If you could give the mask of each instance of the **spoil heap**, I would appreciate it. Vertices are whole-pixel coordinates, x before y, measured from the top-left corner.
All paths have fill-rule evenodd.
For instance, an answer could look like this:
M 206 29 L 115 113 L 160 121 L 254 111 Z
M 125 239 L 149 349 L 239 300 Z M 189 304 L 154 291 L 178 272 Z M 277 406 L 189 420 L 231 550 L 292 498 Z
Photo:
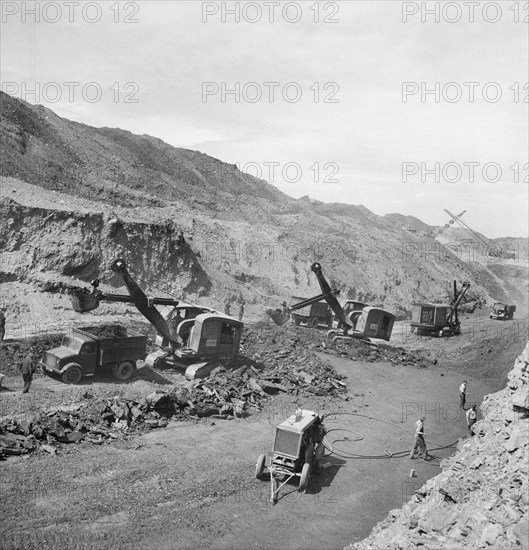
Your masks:
M 231 419 L 259 412 L 268 396 L 281 393 L 299 397 L 315 395 L 338 397 L 347 391 L 342 377 L 320 359 L 313 349 L 308 349 L 306 343 L 308 336 L 300 332 L 301 336 L 273 328 L 269 331 L 266 327 L 245 330 L 240 355 L 228 361 L 219 361 L 208 377 L 173 386 L 169 391 L 157 390 L 142 398 L 135 400 L 117 396 L 112 399 L 105 399 L 87 392 L 79 396 L 78 402 L 41 411 L 21 420 L 15 416 L 7 416 L 0 420 L 0 457 L 22 454 L 41 448 L 53 453 L 56 445 L 84 441 L 98 444 L 122 437 L 131 430 L 165 427 L 170 419 L 178 420 L 208 417 Z M 8 359 L 16 364 L 21 353 L 30 348 L 37 352 L 51 346 L 51 341 L 35 339 L 14 345 Z M 313 342 L 308 347 L 315 347 Z
M 508 385 L 504 390 L 487 396 L 482 405 L 483 419 L 475 425 L 475 436 L 462 442 L 459 452 L 442 462 L 443 472 L 430 480 L 416 491 L 410 502 L 401 509 L 392 510 L 386 519 L 375 526 L 371 535 L 363 541 L 348 546 L 346 550 L 363 550 L 379 548 L 529 548 L 529 478 L 527 474 L 527 461 L 529 454 L 529 343 L 509 374 Z

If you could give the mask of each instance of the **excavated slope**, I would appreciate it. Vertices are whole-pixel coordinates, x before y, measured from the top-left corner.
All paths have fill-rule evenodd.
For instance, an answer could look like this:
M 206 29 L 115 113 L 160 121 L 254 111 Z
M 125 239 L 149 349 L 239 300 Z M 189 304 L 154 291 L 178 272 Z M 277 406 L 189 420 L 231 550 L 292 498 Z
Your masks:
M 61 118 L 45 107 L 34 106 L 0 92 L 2 161 L 0 246 L 4 252 L 0 269 L 0 281 L 31 282 L 51 273 L 88 281 L 96 277 L 116 286 L 120 284 L 108 270 L 112 258 L 123 255 L 137 276 L 150 285 L 190 299 L 209 297 L 212 304 L 243 296 L 248 304 L 258 307 L 271 307 L 293 295 L 310 296 L 321 292 L 309 265 L 320 261 L 332 285 L 341 289 L 343 299 L 356 299 L 383 306 L 403 318 L 409 317 L 412 301 L 444 301 L 450 298 L 452 280 L 472 282 L 467 300 L 478 306 L 498 300 L 520 302 L 524 292 L 504 273 L 494 274 L 481 263 L 467 263 L 432 239 L 408 233 L 362 206 L 318 203 L 290 198 L 269 184 L 199 152 L 175 148 L 153 137 L 135 135 L 123 130 L 91 127 Z M 189 245 L 182 251 L 176 245 L 176 235 L 182 229 Z

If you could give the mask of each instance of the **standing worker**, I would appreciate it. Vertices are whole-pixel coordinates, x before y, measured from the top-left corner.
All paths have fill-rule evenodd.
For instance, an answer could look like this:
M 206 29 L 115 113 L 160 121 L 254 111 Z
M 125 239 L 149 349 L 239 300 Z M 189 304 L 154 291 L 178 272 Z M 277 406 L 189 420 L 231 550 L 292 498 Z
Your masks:
M 28 353 L 22 362 L 22 374 L 24 385 L 23 393 L 27 393 L 29 390 L 32 381 L 33 375 L 35 369 L 33 360 L 32 355 Z
M 1 343 L 4 339 L 5 333 L 5 328 L 6 320 L 4 310 L 5 312 L 5 307 L 1 307 L 0 310 L 0 341 Z
M 460 407 L 464 410 L 465 408 L 467 392 L 466 391 L 467 380 L 464 380 L 460 387 L 459 386 L 460 398 Z
M 229 298 L 226 298 L 225 302 L 224 303 L 224 312 L 226 315 L 230 315 L 230 311 L 231 304 Z
M 468 436 L 471 437 L 474 435 L 473 429 L 473 425 L 476 423 L 477 419 L 476 405 L 472 405 L 468 410 L 466 413 L 467 424 L 468 430 Z
M 242 321 L 244 314 L 244 300 L 242 300 L 239 305 L 239 310 L 238 315 L 239 321 Z
M 419 420 L 415 423 L 415 436 L 414 445 L 410 453 L 409 458 L 411 459 L 415 458 L 415 453 L 418 449 L 420 458 L 427 459 L 428 457 L 424 435 L 424 426 L 425 416 L 421 416 Z

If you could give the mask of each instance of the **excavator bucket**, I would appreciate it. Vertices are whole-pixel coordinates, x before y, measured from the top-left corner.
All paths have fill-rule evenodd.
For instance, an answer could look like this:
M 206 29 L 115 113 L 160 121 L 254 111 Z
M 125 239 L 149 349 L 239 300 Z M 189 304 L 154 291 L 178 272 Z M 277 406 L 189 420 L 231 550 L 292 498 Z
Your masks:
M 265 311 L 268 315 L 276 325 L 281 326 L 288 322 L 290 318 L 289 314 L 285 313 L 280 309 L 269 309 Z
M 69 292 L 69 297 L 72 304 L 73 308 L 76 312 L 83 313 L 91 311 L 95 309 L 99 306 L 99 302 L 96 296 L 88 291 L 87 289 L 79 288 L 71 288 Z

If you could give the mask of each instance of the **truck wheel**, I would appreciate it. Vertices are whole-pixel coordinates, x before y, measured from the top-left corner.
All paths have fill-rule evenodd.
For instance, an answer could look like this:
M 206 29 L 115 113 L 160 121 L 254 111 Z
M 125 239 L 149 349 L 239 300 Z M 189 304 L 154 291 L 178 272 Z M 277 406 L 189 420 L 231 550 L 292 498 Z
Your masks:
M 261 454 L 258 459 L 256 466 L 255 474 L 257 479 L 262 479 L 264 471 L 266 456 L 265 454 Z
M 317 318 L 316 317 L 311 317 L 307 323 L 307 326 L 311 328 L 315 328 L 318 326 L 319 322 Z
M 65 369 L 62 373 L 62 381 L 67 384 L 76 384 L 80 382 L 83 377 L 83 372 L 81 367 L 77 364 L 71 364 L 67 365 Z
M 301 474 L 299 487 L 299 491 L 305 491 L 307 487 L 308 481 L 310 474 L 310 470 L 311 468 L 309 463 L 305 463 L 303 466 Z
M 133 375 L 134 371 L 134 366 L 130 361 L 125 361 L 116 365 L 113 369 L 112 373 L 115 378 L 119 380 L 127 380 Z

